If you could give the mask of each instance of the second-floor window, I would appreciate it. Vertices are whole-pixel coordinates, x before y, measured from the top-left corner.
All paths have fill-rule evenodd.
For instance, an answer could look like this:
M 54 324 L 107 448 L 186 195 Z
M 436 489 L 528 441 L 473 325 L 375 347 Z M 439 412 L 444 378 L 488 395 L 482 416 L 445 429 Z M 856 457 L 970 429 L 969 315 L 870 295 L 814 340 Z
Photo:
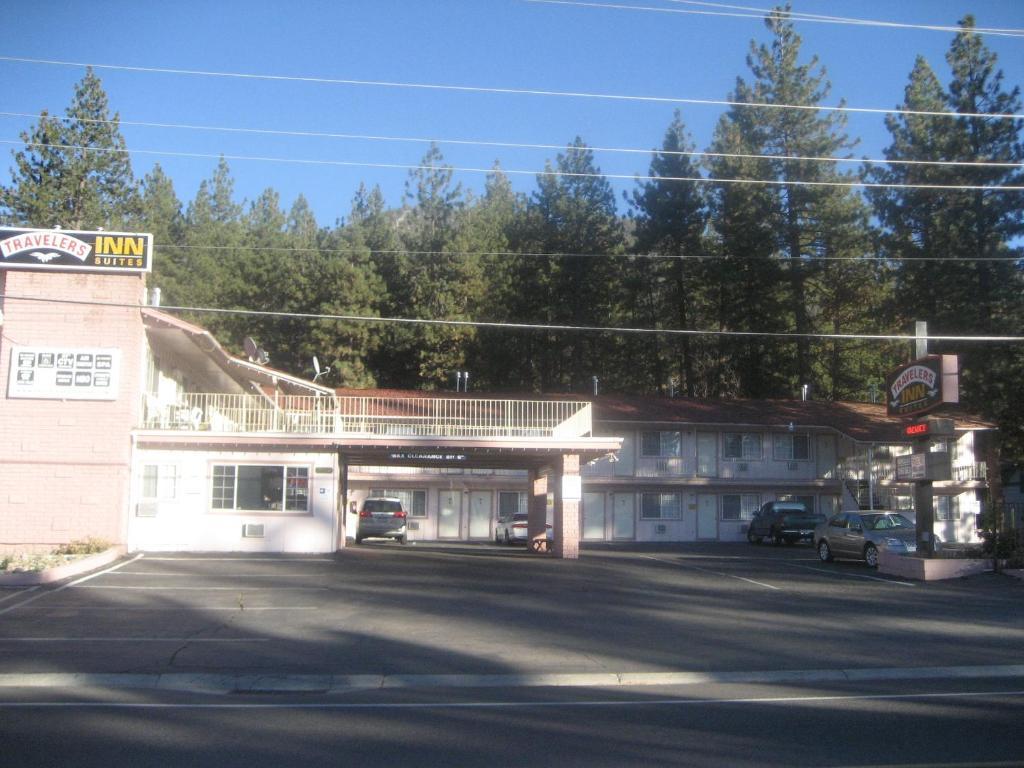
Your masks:
M 724 459 L 747 460 L 760 460 L 762 456 L 762 435 L 758 433 L 723 433 L 723 455 Z
M 774 434 L 773 439 L 773 452 L 775 460 L 784 461 L 810 460 L 810 447 L 809 434 L 787 434 Z
M 648 431 L 641 434 L 641 455 L 645 457 L 679 457 L 681 453 L 681 433 L 677 431 Z

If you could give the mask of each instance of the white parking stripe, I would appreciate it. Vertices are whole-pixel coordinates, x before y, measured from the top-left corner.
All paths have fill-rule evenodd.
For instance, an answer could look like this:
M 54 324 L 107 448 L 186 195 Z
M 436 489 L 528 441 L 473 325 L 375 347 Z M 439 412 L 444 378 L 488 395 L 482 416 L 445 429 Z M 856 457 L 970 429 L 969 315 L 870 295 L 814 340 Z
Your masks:
M 895 584 L 905 586 L 917 586 L 915 583 L 860 574 L 837 571 L 833 569 L 820 568 L 803 565 L 796 563 L 781 561 L 786 565 L 831 575 L 836 577 L 855 578 L 877 581 L 889 584 Z
M 260 562 L 270 564 L 300 564 L 314 562 L 319 562 L 333 563 L 338 562 L 331 558 L 285 559 L 260 558 L 244 557 L 214 558 L 210 557 L 182 557 L 146 556 L 147 562 L 151 561 L 184 562 Z
M 388 710 L 453 709 L 504 709 L 589 707 L 624 708 L 666 706 L 753 705 L 763 704 L 804 706 L 817 703 L 952 699 L 991 697 L 1024 697 L 1024 690 L 992 690 L 988 691 L 952 691 L 916 693 L 781 696 L 767 697 L 707 698 L 698 699 L 688 698 L 621 700 L 575 700 L 571 699 L 534 701 L 404 702 L 314 702 L 304 703 L 266 702 L 198 703 L 81 701 L 38 702 L 0 701 L 0 709 L 27 708 L 51 709 L 66 708 L 230 710 Z
M 19 589 L 12 594 L 8 595 L 4 597 L 0 598 L 0 603 L 5 602 L 26 593 L 34 591 L 40 587 L 37 585 L 24 589 Z
M 143 557 L 142 553 L 135 557 L 122 563 L 118 564 L 106 569 L 81 578 L 63 585 L 53 590 L 44 591 L 34 595 L 20 602 L 0 610 L 0 615 L 3 615 L 16 609 L 33 602 L 44 596 L 56 594 L 68 588 L 76 586 L 92 579 L 114 571 L 130 564 Z
M 126 636 L 124 637 L 18 637 L 8 638 L 0 637 L 0 644 L 28 642 L 35 643 L 65 643 L 88 642 L 158 642 L 181 643 L 236 643 L 269 642 L 269 638 L 191 638 L 169 637 L 138 637 Z
M 761 582 L 751 579 L 726 573 L 714 571 L 689 564 L 685 562 L 673 561 L 645 555 L 643 558 L 680 566 L 681 567 L 710 574 L 734 579 L 742 581 L 772 590 L 781 591 L 780 587 Z
M 138 612 L 148 611 L 155 612 L 171 612 L 196 611 L 200 612 L 231 611 L 238 612 L 242 610 L 237 605 L 231 606 L 198 606 L 191 604 L 186 606 L 162 607 L 138 606 L 114 606 L 60 605 L 51 607 L 51 613 L 58 611 L 65 612 L 74 612 L 91 613 L 99 611 Z M 280 606 L 256 607 L 247 605 L 244 609 L 245 612 L 265 611 L 316 611 L 321 609 L 316 606 Z
M 80 589 L 105 590 L 154 591 L 168 592 L 189 591 L 223 591 L 251 593 L 256 592 L 279 591 L 326 591 L 328 587 L 254 587 L 248 586 L 226 587 L 199 587 L 177 586 L 166 587 L 162 586 L 103 585 L 96 585 L 90 584 L 79 587 L 75 585 L 67 585 Z

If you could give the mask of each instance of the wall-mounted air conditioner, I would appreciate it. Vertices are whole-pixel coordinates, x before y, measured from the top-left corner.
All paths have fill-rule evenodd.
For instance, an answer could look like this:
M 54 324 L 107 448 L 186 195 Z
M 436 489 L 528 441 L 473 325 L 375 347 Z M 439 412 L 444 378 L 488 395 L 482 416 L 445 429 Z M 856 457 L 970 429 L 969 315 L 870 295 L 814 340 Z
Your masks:
M 244 524 L 242 534 L 243 538 L 263 538 L 265 534 L 265 528 L 264 524 Z
M 743 472 L 749 471 L 749 467 L 748 463 L 739 463 L 738 466 L 738 471 Z
M 159 503 L 155 501 L 142 501 L 137 503 L 135 516 L 139 518 L 154 518 L 157 516 L 159 508 Z

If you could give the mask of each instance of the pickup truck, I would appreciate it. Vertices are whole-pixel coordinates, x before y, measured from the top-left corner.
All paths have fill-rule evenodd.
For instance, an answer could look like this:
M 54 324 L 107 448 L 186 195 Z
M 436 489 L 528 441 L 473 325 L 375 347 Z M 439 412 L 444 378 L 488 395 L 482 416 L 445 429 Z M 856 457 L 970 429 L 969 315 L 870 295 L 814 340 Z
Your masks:
M 804 504 L 799 502 L 784 502 L 775 501 L 766 503 L 754 513 L 747 530 L 748 543 L 758 544 L 767 538 L 777 545 L 784 543 L 793 544 L 801 540 L 812 541 L 815 527 L 826 518 L 822 515 L 808 512 Z

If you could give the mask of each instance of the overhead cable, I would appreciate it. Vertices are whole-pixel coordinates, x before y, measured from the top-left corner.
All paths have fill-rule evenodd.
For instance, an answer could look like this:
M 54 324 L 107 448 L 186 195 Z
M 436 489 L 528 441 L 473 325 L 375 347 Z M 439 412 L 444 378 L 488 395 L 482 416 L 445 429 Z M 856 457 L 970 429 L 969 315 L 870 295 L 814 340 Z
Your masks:
M 564 151 L 568 153 L 590 151 L 594 152 L 735 159 L 760 159 L 778 161 L 793 161 L 929 166 L 984 168 L 1024 168 L 1024 163 L 989 161 L 925 160 L 779 155 L 678 150 L 626 148 L 536 143 L 526 143 L 486 140 L 409 137 L 368 134 L 346 133 L 187 124 L 141 121 L 86 118 L 52 115 L 48 115 L 46 119 L 96 124 L 263 135 L 310 138 L 322 138 L 387 142 L 489 147 L 513 149 L 535 149 Z M 38 116 L 30 113 L 0 111 L 0 116 L 33 118 Z
M 768 16 L 776 15 L 801 22 L 839 24 L 948 32 L 957 33 L 966 31 L 964 27 L 957 26 L 914 24 L 857 19 L 853 18 L 804 13 L 793 11 L 780 11 L 689 0 L 665 0 L 669 2 L 734 10 L 711 10 L 683 9 L 581 0 L 523 0 L 527 2 L 541 4 L 664 13 L 668 14 L 757 19 L 762 21 Z M 968 31 L 979 34 L 1008 37 L 1024 37 L 1024 29 L 972 28 Z
M 90 152 L 152 155 L 156 156 L 280 163 L 342 167 L 361 167 L 415 171 L 447 170 L 457 172 L 491 174 L 498 172 L 507 175 L 525 175 L 541 177 L 598 178 L 636 181 L 689 182 L 701 184 L 757 185 L 795 187 L 902 189 L 1015 192 L 1024 190 L 1024 185 L 915 184 L 870 182 L 858 180 L 848 181 L 826 181 L 726 178 L 694 176 L 664 176 L 633 174 L 568 172 L 547 168 L 542 170 L 500 169 L 465 166 L 383 163 L 359 161 L 289 158 L 248 155 L 197 153 L 162 150 L 134 149 L 110 147 L 93 147 L 18 140 L 0 139 L 0 143 L 37 148 L 63 149 Z
M 787 109 L 820 112 L 918 115 L 949 118 L 1024 119 L 1024 114 L 1011 114 L 910 110 L 895 108 L 866 108 L 845 106 L 806 105 L 636 95 L 613 94 L 594 92 L 569 91 L 409 82 L 231 72 L 163 67 L 151 67 L 6 56 L 0 56 L 0 61 L 118 71 L 249 80 L 359 86 L 489 94 L 555 97 L 672 104 L 685 104 L 780 110 Z
M 854 256 L 812 256 L 805 260 L 771 256 L 746 256 L 727 254 L 664 254 L 647 252 L 637 253 L 582 253 L 564 252 L 433 250 L 350 248 L 329 248 L 282 246 L 226 246 L 194 245 L 171 243 L 155 243 L 153 247 L 162 249 L 249 252 L 312 253 L 317 254 L 367 254 L 373 256 L 393 255 L 414 256 L 454 256 L 546 258 L 610 259 L 629 260 L 637 259 L 695 261 L 774 261 L 782 265 L 838 261 L 902 263 L 929 262 L 958 263 L 989 262 L 1024 262 L 1024 256 L 984 257 L 949 257 L 935 256 L 899 257 L 866 255 Z
M 559 332 L 593 332 L 627 334 L 651 334 L 693 336 L 775 338 L 790 339 L 904 341 L 917 341 L 921 340 L 968 343 L 1024 343 L 1024 336 L 974 336 L 930 335 L 924 337 L 907 334 L 858 334 L 709 330 L 693 330 L 658 328 L 642 328 L 496 322 L 465 320 L 448 320 L 313 313 L 162 305 L 153 309 L 168 312 L 188 312 L 226 315 L 351 322 L 458 327 Z M 60 299 L 0 294 L 0 299 L 66 305 L 100 306 L 114 308 L 140 309 L 147 305 L 77 299 Z

